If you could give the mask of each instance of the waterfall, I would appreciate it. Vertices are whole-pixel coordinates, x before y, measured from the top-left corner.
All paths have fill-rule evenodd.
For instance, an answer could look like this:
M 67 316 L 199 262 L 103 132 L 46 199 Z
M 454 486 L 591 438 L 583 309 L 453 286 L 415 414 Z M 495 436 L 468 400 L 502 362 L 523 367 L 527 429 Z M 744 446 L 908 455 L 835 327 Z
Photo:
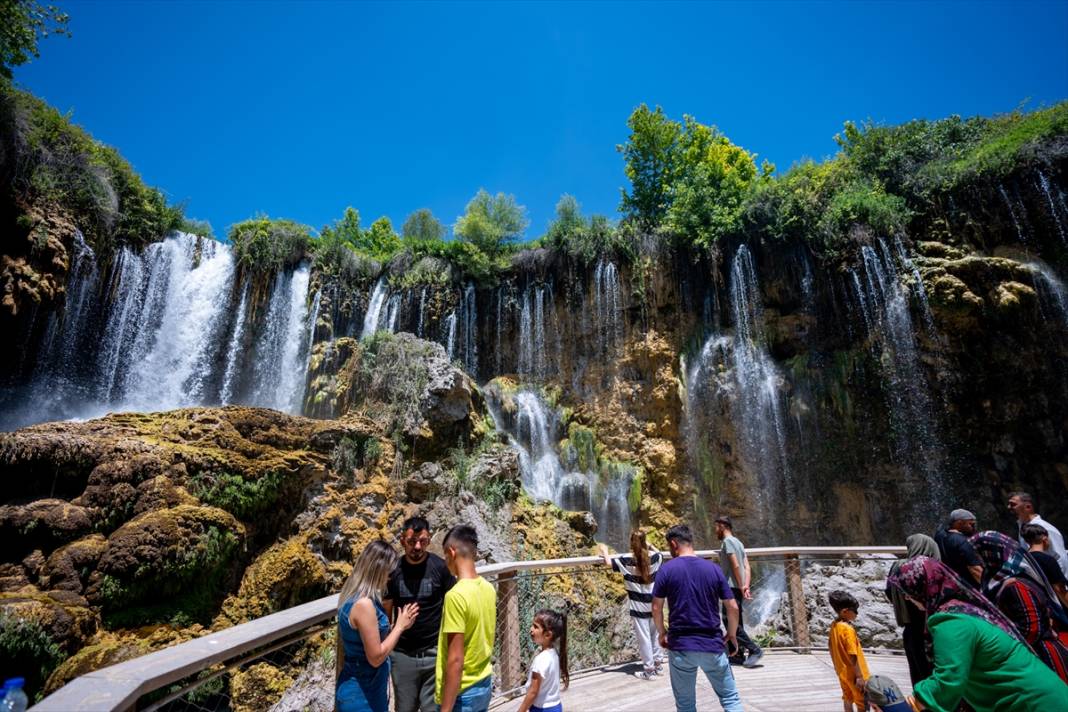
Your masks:
M 387 303 L 385 323 L 385 329 L 391 333 L 395 333 L 398 318 L 401 308 L 403 294 L 398 293 L 391 296 Z
M 499 375 L 502 371 L 502 308 L 504 297 L 504 286 L 497 288 L 496 297 L 496 313 L 495 336 L 496 341 L 495 360 L 495 373 Z
M 738 393 L 733 403 L 743 447 L 751 466 L 756 470 L 762 484 L 774 492 L 785 486 L 787 496 L 792 496 L 789 470 L 786 454 L 786 436 L 783 415 L 783 406 L 780 394 L 783 378 L 767 350 L 764 332 L 762 299 L 750 250 L 743 244 L 738 250 L 732 263 L 729 293 L 730 307 L 734 322 L 734 335 L 731 356 Z
M 423 338 L 424 334 L 424 324 L 425 304 L 428 287 L 425 284 L 420 291 L 419 309 L 416 334 L 419 338 Z
M 1049 180 L 1043 172 L 1038 171 L 1040 186 L 1046 197 L 1049 205 L 1050 212 L 1055 222 L 1060 238 L 1062 242 L 1068 242 L 1060 215 L 1055 204 L 1051 193 Z
M 253 404 L 291 412 L 299 412 L 302 403 L 305 378 L 304 338 L 307 327 L 308 306 L 307 299 L 310 271 L 307 263 L 302 263 L 297 269 L 280 272 L 276 277 L 265 320 L 265 327 L 256 348 L 255 388 L 251 400 Z
M 622 330 L 620 285 L 615 263 L 602 258 L 597 263 L 594 274 L 594 287 L 593 292 L 594 306 L 597 322 L 598 343 L 599 353 L 604 357 L 618 345 L 622 338 Z
M 222 389 L 220 395 L 220 402 L 224 405 L 232 403 L 234 398 L 239 363 L 244 352 L 243 346 L 249 287 L 247 283 L 242 292 L 235 320 L 226 353 L 226 362 Z
M 1063 282 L 1049 266 L 1038 261 L 1032 261 L 1024 265 L 1039 279 L 1035 281 L 1036 290 L 1041 295 L 1040 302 L 1040 308 L 1044 300 L 1048 302 L 1056 313 L 1057 320 L 1062 327 L 1068 328 L 1068 289 Z M 1039 282 L 1043 285 L 1040 289 Z M 1042 313 L 1045 315 L 1045 308 Z
M 454 359 L 455 353 L 455 343 L 457 319 L 456 311 L 454 309 L 447 317 L 444 323 L 446 335 L 445 342 L 448 358 L 450 362 Z
M 127 405 L 139 410 L 168 409 L 204 402 L 210 398 L 208 391 L 216 362 L 217 348 L 227 323 L 226 304 L 235 266 L 230 251 L 214 249 L 217 242 L 203 244 L 200 264 L 192 268 L 194 240 L 168 240 L 161 244 L 161 250 L 167 253 L 167 280 L 161 279 L 158 271 L 153 272 L 149 281 L 149 297 L 144 305 L 140 324 L 152 326 L 158 317 L 158 327 L 140 330 L 132 348 L 127 394 Z
M 1014 207 L 1003 185 L 999 185 L 998 189 L 1008 209 L 1011 218 L 1017 233 L 1018 239 L 1022 242 L 1026 242 L 1020 222 Z
M 361 333 L 361 339 L 366 339 L 372 336 L 379 327 L 379 322 L 383 305 L 386 299 L 388 291 L 385 277 L 381 277 L 376 283 L 371 294 Z
M 636 472 L 635 468 L 621 463 L 598 463 L 592 452 L 583 459 L 575 456 L 563 457 L 558 447 L 563 431 L 560 414 L 546 403 L 540 394 L 531 390 L 519 390 L 510 396 L 512 402 L 507 415 L 502 403 L 496 400 L 494 389 L 488 389 L 487 394 L 489 409 L 498 430 L 507 434 L 509 442 L 518 455 L 523 489 L 535 500 L 549 501 L 566 510 L 592 512 L 598 523 L 598 540 L 608 542 L 618 547 L 626 545 L 631 523 L 628 495 Z
M 477 312 L 477 294 L 473 284 L 468 283 L 463 292 L 460 309 L 461 319 L 461 331 L 463 340 L 462 359 L 465 369 L 471 374 L 477 374 L 478 364 L 477 337 L 478 333 Z
M 96 417 L 115 410 L 156 411 L 188 406 L 244 402 L 300 413 L 318 296 L 309 298 L 310 267 L 306 264 L 275 274 L 264 315 L 254 313 L 251 283 L 235 284 L 237 272 L 230 246 L 184 233 L 176 233 L 140 251 L 120 247 L 109 270 L 98 269 L 93 252 L 76 235 L 63 310 L 51 315 L 39 348 L 39 365 L 28 381 L 10 393 L 0 419 L 0 429 L 14 428 L 45 420 Z
M 878 252 L 869 245 L 861 248 L 861 268 L 851 270 L 851 277 L 867 328 L 873 354 L 883 373 L 884 389 L 890 412 L 891 426 L 896 444 L 896 456 L 901 463 L 926 478 L 928 492 L 934 502 L 945 502 L 947 497 L 940 496 L 945 485 L 939 476 L 942 458 L 942 448 L 935 424 L 926 380 L 921 369 L 909 307 L 908 293 L 900 284 L 895 266 L 885 245 L 881 244 Z

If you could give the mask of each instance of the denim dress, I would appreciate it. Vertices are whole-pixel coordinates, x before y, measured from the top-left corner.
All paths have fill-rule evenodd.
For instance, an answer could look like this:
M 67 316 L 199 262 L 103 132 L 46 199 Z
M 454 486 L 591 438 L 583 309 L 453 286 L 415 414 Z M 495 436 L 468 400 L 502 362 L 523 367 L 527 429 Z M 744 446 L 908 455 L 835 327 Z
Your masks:
M 349 618 L 354 600 L 349 600 L 338 611 L 338 631 L 344 650 L 344 662 L 338 681 L 336 693 L 336 707 L 339 712 L 388 712 L 389 703 L 388 694 L 391 661 L 387 658 L 379 667 L 372 666 L 367 659 L 359 631 L 350 625 Z M 381 640 L 386 638 L 390 629 L 388 619 L 380 603 L 374 601 Z

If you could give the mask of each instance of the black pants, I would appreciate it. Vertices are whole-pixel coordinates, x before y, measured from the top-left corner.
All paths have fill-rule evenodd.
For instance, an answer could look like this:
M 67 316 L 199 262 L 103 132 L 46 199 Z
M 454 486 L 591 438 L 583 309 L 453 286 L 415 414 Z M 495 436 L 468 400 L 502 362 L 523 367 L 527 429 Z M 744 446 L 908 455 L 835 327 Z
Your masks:
M 747 651 L 750 655 L 760 652 L 761 648 L 749 637 L 744 628 L 743 619 L 743 597 L 740 588 L 731 588 L 738 606 L 739 618 L 737 632 L 737 638 L 740 648 L 737 652 L 737 656 L 742 657 L 743 651 Z M 723 622 L 725 629 L 727 624 L 726 611 L 724 607 L 723 618 Z
M 903 627 L 903 641 L 904 649 L 908 663 L 910 678 L 913 686 L 932 675 L 933 671 L 932 666 L 927 656 L 925 648 L 925 623 L 921 621 L 907 624 Z

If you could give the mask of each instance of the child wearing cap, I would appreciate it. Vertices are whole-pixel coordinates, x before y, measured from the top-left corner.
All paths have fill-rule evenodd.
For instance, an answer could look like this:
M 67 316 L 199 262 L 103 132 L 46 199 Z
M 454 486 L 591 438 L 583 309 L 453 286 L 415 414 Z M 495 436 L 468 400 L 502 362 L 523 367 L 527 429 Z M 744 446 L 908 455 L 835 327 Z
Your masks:
M 865 683 L 869 676 L 869 671 L 855 629 L 851 623 L 857 616 L 859 603 L 852 595 L 843 591 L 834 591 L 829 594 L 829 601 L 837 616 L 831 626 L 828 646 L 842 690 L 843 712 L 866 712 L 869 708 L 865 692 Z

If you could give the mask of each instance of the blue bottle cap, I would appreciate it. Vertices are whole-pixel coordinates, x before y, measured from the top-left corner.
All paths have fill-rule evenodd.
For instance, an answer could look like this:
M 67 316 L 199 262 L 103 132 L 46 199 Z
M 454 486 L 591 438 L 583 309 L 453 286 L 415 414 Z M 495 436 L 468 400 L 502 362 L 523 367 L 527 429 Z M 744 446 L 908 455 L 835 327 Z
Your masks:
M 21 688 L 23 687 L 25 682 L 24 678 L 20 677 L 10 678 L 4 682 L 4 687 L 5 689 L 14 687 Z

